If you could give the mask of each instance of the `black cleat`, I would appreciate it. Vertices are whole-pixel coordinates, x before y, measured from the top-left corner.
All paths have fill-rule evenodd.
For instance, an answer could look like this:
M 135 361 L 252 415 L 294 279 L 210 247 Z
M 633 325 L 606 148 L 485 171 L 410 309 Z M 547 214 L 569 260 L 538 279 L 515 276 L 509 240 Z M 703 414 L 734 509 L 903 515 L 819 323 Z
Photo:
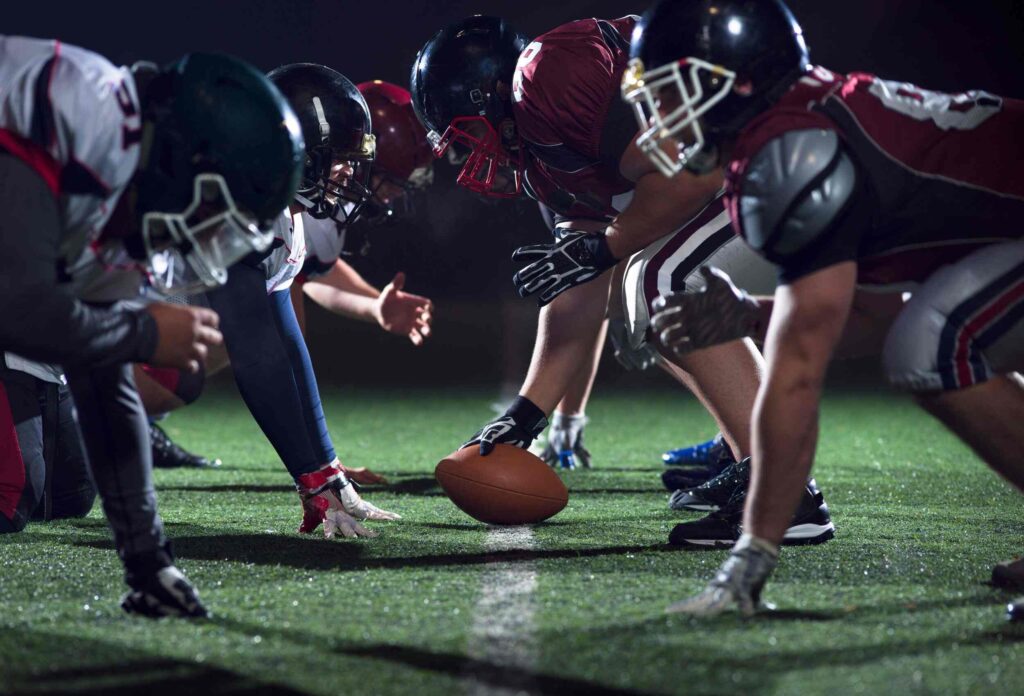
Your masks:
M 210 615 L 202 604 L 194 587 L 179 569 L 174 566 L 169 544 L 154 552 L 129 556 L 125 559 L 126 581 L 131 590 L 122 597 L 121 605 L 125 612 L 152 618 L 174 617 L 193 618 L 205 618 Z
M 1010 622 L 1017 623 L 1024 623 L 1024 597 L 1021 597 L 1007 605 L 1007 618 Z
M 182 467 L 199 468 L 213 468 L 221 465 L 221 459 L 211 460 L 198 455 L 192 454 L 173 442 L 165 432 L 153 422 L 150 426 L 150 432 L 153 466 L 159 468 L 178 468 Z
M 677 510 L 688 510 L 714 512 L 725 506 L 737 491 L 748 487 L 750 479 L 750 457 L 738 462 L 734 462 L 727 466 L 720 474 L 699 486 L 686 490 L 679 490 L 673 493 L 669 502 L 669 508 Z
M 718 476 L 735 462 L 731 455 L 726 451 L 711 464 L 698 467 L 682 467 L 674 466 L 662 472 L 661 476 L 664 486 L 670 491 L 684 490 L 697 487 Z
M 669 543 L 675 545 L 719 548 L 733 546 L 743 532 L 741 526 L 746 490 L 741 488 L 722 509 L 694 522 L 684 523 L 675 526 L 670 534 Z M 796 514 L 782 541 L 782 545 L 810 545 L 824 543 L 834 537 L 835 527 L 831 519 L 828 506 L 812 481 L 807 485 Z
M 992 573 L 991 584 L 995 587 L 1017 591 L 1024 590 L 1024 558 L 1020 558 L 1012 561 L 1007 561 L 999 564 L 994 567 Z

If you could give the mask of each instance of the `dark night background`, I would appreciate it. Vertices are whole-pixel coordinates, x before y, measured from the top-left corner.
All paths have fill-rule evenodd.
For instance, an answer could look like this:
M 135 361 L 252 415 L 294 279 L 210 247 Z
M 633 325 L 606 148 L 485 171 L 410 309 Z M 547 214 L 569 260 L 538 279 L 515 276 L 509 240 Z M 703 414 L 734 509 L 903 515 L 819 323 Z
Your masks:
M 110 0 L 43 2 L 4 3 L 3 32 L 56 38 L 100 52 L 118 64 L 143 59 L 165 62 L 193 49 L 233 53 L 266 70 L 290 62 L 320 62 L 338 70 L 356 82 L 378 78 L 406 86 L 410 65 L 418 49 L 442 25 L 473 13 L 502 15 L 532 37 L 572 19 L 641 13 L 650 3 L 607 0 L 510 1 L 420 0 L 193 0 L 168 2 Z M 535 205 L 526 202 L 487 205 L 451 185 L 455 171 L 438 163 L 434 186 L 412 223 L 374 232 L 370 255 L 352 261 L 373 283 L 384 284 L 396 270 L 408 271 L 408 289 L 434 297 L 437 308 L 435 337 L 421 350 L 365 324 L 358 324 L 309 308 L 309 341 L 321 379 L 335 382 L 435 383 L 449 381 L 493 384 L 505 377 L 517 383 L 525 372 L 537 312 L 531 302 L 518 300 L 511 291 L 509 253 L 521 243 L 546 238 Z M 838 71 L 863 70 L 941 90 L 986 89 L 1006 96 L 1024 97 L 1024 2 L 943 0 L 790 0 L 789 4 L 803 26 L 815 62 Z M 614 362 L 606 359 L 603 379 L 623 377 Z M 665 382 L 649 374 L 642 383 Z

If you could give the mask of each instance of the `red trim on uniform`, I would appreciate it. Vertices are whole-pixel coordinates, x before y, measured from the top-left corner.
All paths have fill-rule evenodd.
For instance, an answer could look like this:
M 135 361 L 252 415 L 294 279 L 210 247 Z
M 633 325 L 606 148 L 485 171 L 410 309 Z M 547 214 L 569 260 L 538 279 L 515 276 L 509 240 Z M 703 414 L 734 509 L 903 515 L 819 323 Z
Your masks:
M 707 206 L 677 232 L 672 237 L 654 256 L 648 263 L 644 270 L 643 287 L 649 310 L 653 301 L 658 295 L 658 277 L 662 268 L 668 259 L 675 253 L 699 230 L 714 220 L 724 209 L 724 202 L 722 198 L 718 198 Z
M 0 149 L 4 150 L 23 162 L 41 176 L 55 198 L 60 195 L 60 176 L 61 166 L 51 155 L 29 140 L 9 130 L 0 128 Z
M 143 372 L 165 389 L 176 394 L 181 378 L 181 370 L 170 368 L 160 368 L 145 364 L 139 364 Z
M 24 460 L 18 439 L 12 412 L 4 385 L 0 382 L 0 513 L 9 519 L 13 518 L 24 490 L 26 477 Z
M 335 480 L 342 475 L 342 471 L 337 467 L 333 465 L 327 465 L 316 471 L 300 475 L 297 479 L 298 484 L 306 494 L 315 494 L 320 492 L 331 482 Z
M 954 357 L 958 381 L 961 388 L 974 385 L 975 383 L 969 360 L 970 343 L 973 337 L 981 333 L 989 325 L 993 323 L 1015 303 L 1024 299 L 1024 280 L 1020 280 L 979 310 L 960 330 L 957 335 Z

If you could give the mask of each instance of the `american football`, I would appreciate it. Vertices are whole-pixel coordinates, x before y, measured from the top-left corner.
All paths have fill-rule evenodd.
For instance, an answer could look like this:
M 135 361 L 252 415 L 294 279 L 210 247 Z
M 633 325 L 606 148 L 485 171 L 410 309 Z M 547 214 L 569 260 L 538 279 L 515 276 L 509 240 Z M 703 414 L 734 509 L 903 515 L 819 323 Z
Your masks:
M 1024 0 L 448 0 L 102 0 L 5 0 L 0 34 L 0 694 L 173 695 L 196 693 L 393 696 L 1024 694 Z
M 557 474 L 541 459 L 525 450 L 510 445 L 498 444 L 488 456 L 481 456 L 478 447 L 473 445 L 457 450 L 439 462 L 435 470 L 437 480 L 451 501 L 468 515 L 482 522 L 499 525 L 512 525 L 537 523 L 552 517 L 565 508 L 568 501 L 568 490 Z

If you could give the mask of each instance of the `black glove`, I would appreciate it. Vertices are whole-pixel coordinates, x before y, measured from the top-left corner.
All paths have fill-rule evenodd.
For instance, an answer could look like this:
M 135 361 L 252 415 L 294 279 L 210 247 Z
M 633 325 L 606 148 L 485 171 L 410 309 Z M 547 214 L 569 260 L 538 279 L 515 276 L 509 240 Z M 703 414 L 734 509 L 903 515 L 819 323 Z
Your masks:
M 534 440 L 547 426 L 547 420 L 544 413 L 527 398 L 519 396 L 513 402 L 504 415 L 488 423 L 482 428 L 468 441 L 461 446 L 463 448 L 479 443 L 481 456 L 487 456 L 493 451 L 495 444 L 508 444 L 524 449 L 528 448 Z
M 516 262 L 529 262 L 513 278 L 518 294 L 524 298 L 539 291 L 538 306 L 542 307 L 570 288 L 588 282 L 616 264 L 617 260 L 611 254 L 604 233 L 569 231 L 559 241 L 549 244 L 523 246 L 515 250 L 511 259 Z

